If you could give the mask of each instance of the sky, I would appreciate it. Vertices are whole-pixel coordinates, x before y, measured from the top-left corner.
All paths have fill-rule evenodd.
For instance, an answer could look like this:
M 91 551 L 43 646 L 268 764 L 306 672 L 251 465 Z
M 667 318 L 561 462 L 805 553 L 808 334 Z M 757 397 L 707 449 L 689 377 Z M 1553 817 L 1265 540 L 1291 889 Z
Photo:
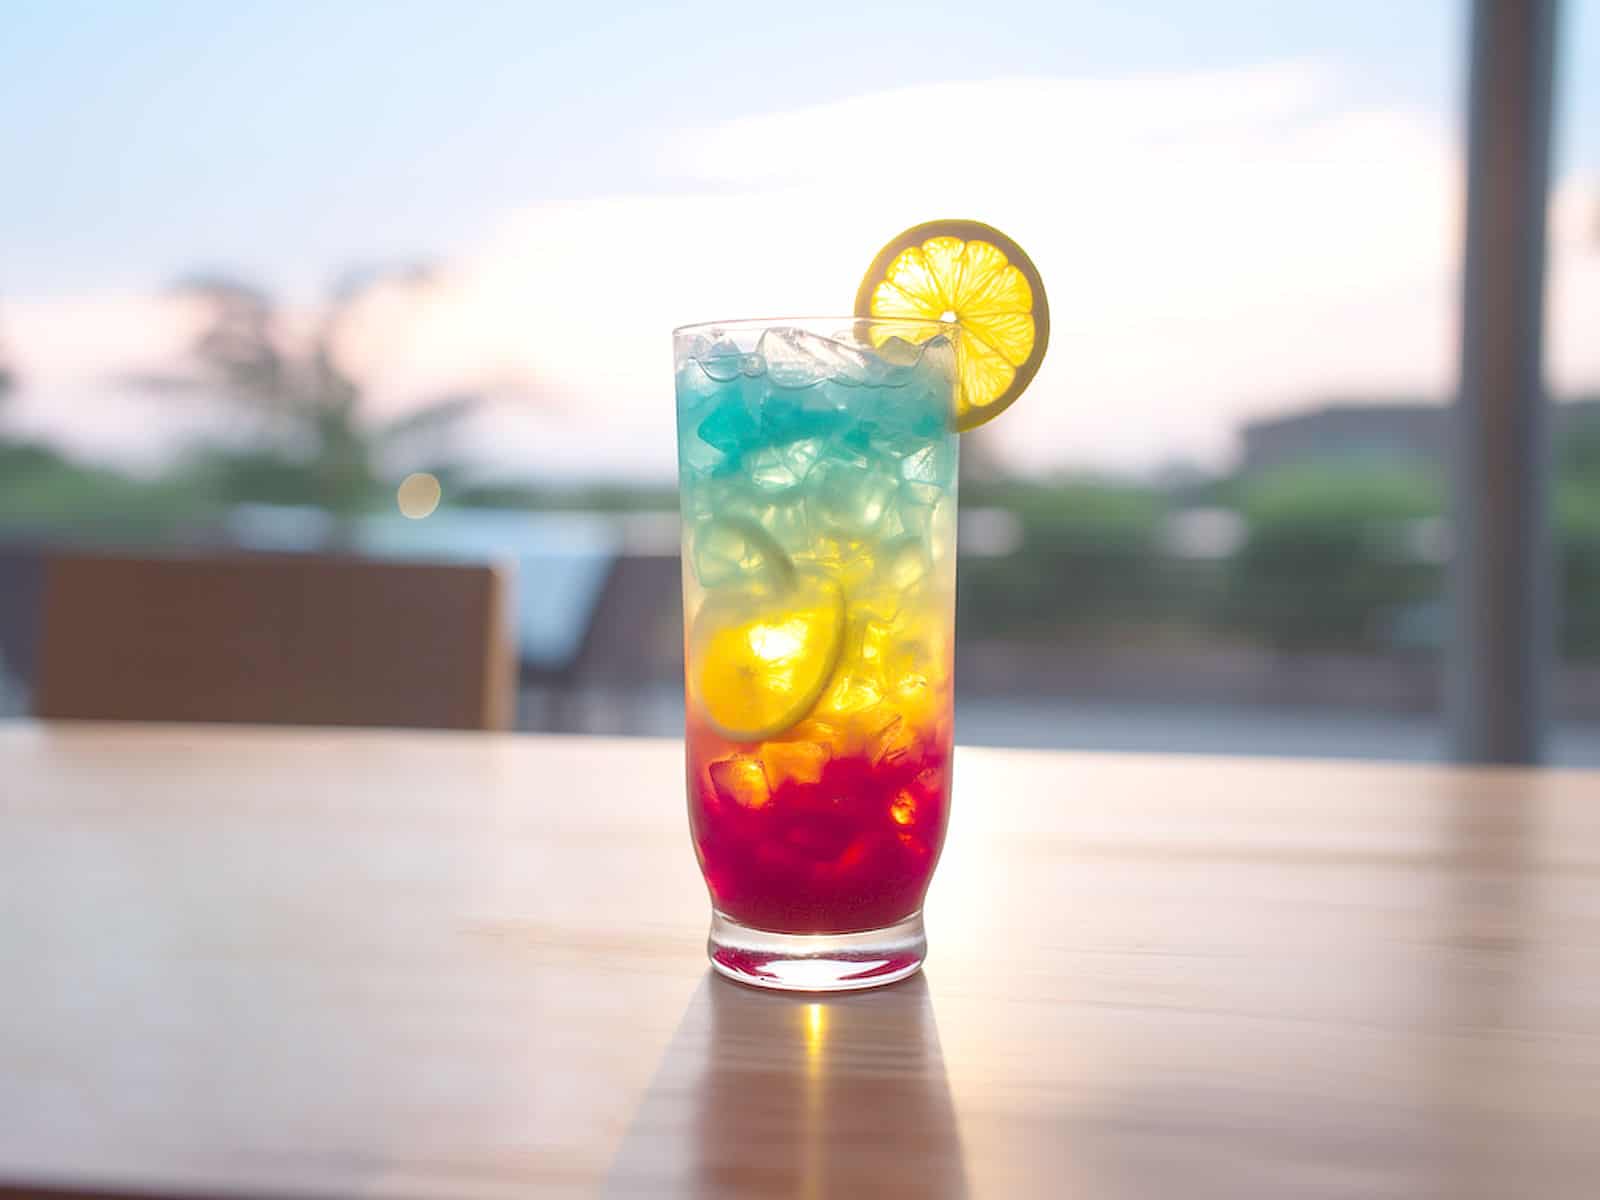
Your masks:
M 1225 462 L 1241 420 L 1339 395 L 1447 395 L 1453 370 L 1466 5 L 1456 2 L 1227 2 L 735 5 L 155 3 L 0 0 L 0 335 L 25 385 L 2 419 L 96 457 L 153 462 L 204 427 L 204 415 L 119 390 L 111 381 L 180 356 L 193 320 L 161 287 L 197 269 L 254 279 L 304 319 L 341 273 L 359 265 L 427 261 L 439 268 L 436 288 L 374 297 L 347 347 L 381 413 L 470 386 L 500 398 L 475 432 L 486 465 L 507 472 L 665 476 L 673 467 L 666 330 L 694 319 L 847 308 L 872 252 L 901 228 L 935 215 L 972 215 L 1004 228 L 1033 253 L 1052 296 L 1053 351 L 1031 392 L 992 432 L 994 449 L 1020 470 L 1145 468 L 1177 460 Z M 1550 375 L 1558 389 L 1600 386 L 1600 276 L 1593 235 L 1600 198 L 1600 0 L 1568 0 L 1552 241 Z

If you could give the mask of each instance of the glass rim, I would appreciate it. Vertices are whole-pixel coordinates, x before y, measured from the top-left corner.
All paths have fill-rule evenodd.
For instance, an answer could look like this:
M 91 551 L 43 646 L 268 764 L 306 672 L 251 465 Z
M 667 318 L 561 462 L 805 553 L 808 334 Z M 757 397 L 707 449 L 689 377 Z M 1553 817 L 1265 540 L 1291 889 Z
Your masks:
M 957 328 L 957 322 L 927 318 L 822 314 L 779 317 L 739 318 L 717 321 L 699 321 L 677 326 L 671 331 L 674 338 L 704 335 L 714 332 L 733 332 L 774 328 L 831 325 L 836 328 L 864 324 L 949 332 Z

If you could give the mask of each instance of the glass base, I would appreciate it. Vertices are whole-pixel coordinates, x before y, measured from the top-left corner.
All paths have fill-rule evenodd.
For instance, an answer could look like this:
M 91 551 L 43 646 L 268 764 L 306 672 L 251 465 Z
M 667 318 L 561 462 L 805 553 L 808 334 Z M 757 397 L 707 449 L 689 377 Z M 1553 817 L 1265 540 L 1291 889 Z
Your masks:
M 750 928 L 714 910 L 707 951 L 714 969 L 733 980 L 756 987 L 798 991 L 844 991 L 883 986 L 908 977 L 920 969 L 926 954 L 926 941 L 921 912 L 892 925 L 873 930 L 832 934 L 788 934 Z

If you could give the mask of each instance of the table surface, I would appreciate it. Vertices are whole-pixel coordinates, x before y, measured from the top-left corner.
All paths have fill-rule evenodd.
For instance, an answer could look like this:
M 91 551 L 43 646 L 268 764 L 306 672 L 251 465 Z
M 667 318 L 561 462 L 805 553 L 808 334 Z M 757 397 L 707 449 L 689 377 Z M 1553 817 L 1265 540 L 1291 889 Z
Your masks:
M 879 992 L 822 999 L 749 991 L 708 975 L 702 952 L 708 906 L 687 840 L 678 743 L 478 735 L 0 724 L 0 1180 L 0 1196 L 82 1195 L 451 1197 L 624 1196 L 1452 1197 L 1591 1197 L 1600 1171 L 1600 774 L 961 749 L 950 841 L 927 909 L 932 953 L 924 976 Z

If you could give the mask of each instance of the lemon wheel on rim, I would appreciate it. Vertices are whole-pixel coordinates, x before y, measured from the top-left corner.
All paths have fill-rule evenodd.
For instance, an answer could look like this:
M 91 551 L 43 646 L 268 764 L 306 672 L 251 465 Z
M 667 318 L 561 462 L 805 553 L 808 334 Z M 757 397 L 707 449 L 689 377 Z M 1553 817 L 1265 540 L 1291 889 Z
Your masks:
M 931 221 L 904 231 L 881 250 L 861 282 L 855 303 L 857 317 L 941 322 L 955 327 L 957 366 L 955 429 L 963 432 L 991 420 L 1016 400 L 1032 381 L 1044 356 L 1050 336 L 1048 302 L 1040 275 L 1020 245 L 993 227 L 966 218 Z M 874 326 L 873 338 L 884 340 L 898 332 L 890 326 Z M 932 335 L 930 326 L 919 326 L 908 340 L 925 340 Z

